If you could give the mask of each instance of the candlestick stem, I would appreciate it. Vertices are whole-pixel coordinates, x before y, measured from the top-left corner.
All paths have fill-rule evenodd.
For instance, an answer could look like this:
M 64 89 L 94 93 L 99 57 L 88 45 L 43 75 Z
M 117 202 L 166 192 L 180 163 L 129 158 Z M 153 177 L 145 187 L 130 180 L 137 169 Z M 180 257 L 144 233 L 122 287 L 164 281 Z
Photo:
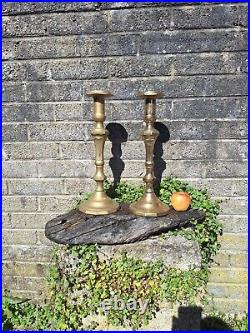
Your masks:
M 142 135 L 144 141 L 146 152 L 146 160 L 145 165 L 146 171 L 145 175 L 143 179 L 146 185 L 145 192 L 143 196 L 136 202 L 130 205 L 130 211 L 136 215 L 143 216 L 162 216 L 167 214 L 169 210 L 169 207 L 159 200 L 155 194 L 154 189 L 154 182 L 155 178 L 154 173 L 154 166 L 153 155 L 154 145 L 159 133 L 154 127 L 154 125 L 156 118 L 155 114 L 156 104 L 156 98 L 160 96 L 160 94 L 153 91 L 149 91 L 143 94 L 139 95 L 145 99 L 145 115 L 144 113 L 145 128 Z
M 96 182 L 96 189 L 94 193 L 88 200 L 84 202 L 79 206 L 79 210 L 87 214 L 96 215 L 103 215 L 110 214 L 118 210 L 119 206 L 118 204 L 108 197 L 104 190 L 104 182 L 106 178 L 104 171 L 104 147 L 108 132 L 104 127 L 105 115 L 105 97 L 112 95 L 108 92 L 102 91 L 94 91 L 87 93 L 88 96 L 92 96 L 94 99 L 93 118 L 95 122 L 95 127 L 91 133 L 94 139 L 96 154 L 95 162 L 96 170 L 94 178 Z

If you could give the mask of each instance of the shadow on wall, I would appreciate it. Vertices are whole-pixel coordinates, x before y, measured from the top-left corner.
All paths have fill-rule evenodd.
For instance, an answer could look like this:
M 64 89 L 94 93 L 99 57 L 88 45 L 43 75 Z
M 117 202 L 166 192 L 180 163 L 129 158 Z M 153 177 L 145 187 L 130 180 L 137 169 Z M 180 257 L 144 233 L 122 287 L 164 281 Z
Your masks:
M 215 330 L 223 331 L 234 331 L 231 327 L 221 319 L 217 317 L 209 316 L 202 319 L 202 308 L 195 306 L 190 306 L 186 307 L 182 306 L 178 308 L 178 317 L 173 316 L 172 325 L 172 331 L 217 331 Z
M 170 135 L 169 130 L 166 125 L 160 122 L 155 122 L 155 123 L 154 127 L 159 131 L 159 135 L 155 143 L 154 150 L 154 174 L 156 178 L 154 185 L 155 191 L 158 196 L 159 192 L 159 189 L 163 173 L 166 168 L 166 163 L 162 157 L 163 155 L 163 143 L 165 143 L 170 140 Z
M 113 173 L 114 183 L 113 187 L 109 190 L 108 195 L 112 196 L 114 194 L 114 190 L 116 186 L 121 180 L 121 175 L 125 168 L 125 164 L 121 157 L 122 157 L 122 144 L 128 140 L 128 133 L 125 128 L 121 124 L 117 123 L 109 123 L 106 127 L 109 133 L 108 138 L 112 143 L 111 152 L 113 156 L 110 158 L 109 165 Z M 166 163 L 162 157 L 163 155 L 163 143 L 166 143 L 170 138 L 169 129 L 164 124 L 160 122 L 155 122 L 155 128 L 159 131 L 159 135 L 155 143 L 154 150 L 154 173 L 156 178 L 155 183 L 155 190 L 158 195 L 158 191 L 159 193 L 159 188 L 163 173 L 166 168 Z
M 113 156 L 110 158 L 109 165 L 111 169 L 113 174 L 114 182 L 113 187 L 109 189 L 108 194 L 109 196 L 113 197 L 114 193 L 114 191 L 117 185 L 121 180 L 121 175 L 124 170 L 125 166 L 125 162 L 121 159 L 122 153 L 121 144 L 127 141 L 128 139 L 128 134 L 126 130 L 121 124 L 117 123 L 109 123 L 106 127 L 109 133 L 108 135 L 108 139 L 112 142 L 111 152 Z

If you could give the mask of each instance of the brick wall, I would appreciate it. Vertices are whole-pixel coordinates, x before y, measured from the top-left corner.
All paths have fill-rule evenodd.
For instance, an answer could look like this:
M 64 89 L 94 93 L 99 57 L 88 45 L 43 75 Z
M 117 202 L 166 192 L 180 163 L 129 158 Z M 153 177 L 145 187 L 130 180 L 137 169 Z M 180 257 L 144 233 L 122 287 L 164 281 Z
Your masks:
M 174 175 L 198 185 L 205 185 L 213 197 L 224 199 L 220 219 L 224 225 L 225 234 L 222 238 L 222 248 L 216 259 L 220 265 L 213 268 L 208 289 L 214 294 L 216 303 L 222 309 L 232 311 L 246 310 L 247 270 L 247 126 L 246 118 L 247 73 L 247 3 L 241 3 L 4 3 L 3 8 L 3 77 L 4 81 L 3 100 L 3 150 L 4 164 L 3 197 L 4 257 L 5 285 L 18 295 L 38 297 L 43 284 L 43 273 L 51 243 L 44 237 L 44 224 L 51 218 L 70 209 L 79 195 L 93 188 L 94 152 L 90 131 L 93 124 L 91 120 L 91 99 L 86 97 L 85 91 L 93 88 L 110 90 L 115 96 L 106 104 L 107 120 L 111 133 L 119 133 L 122 155 L 118 151 L 110 164 L 121 165 L 113 170 L 118 178 L 123 168 L 122 178 L 132 181 L 139 180 L 144 172 L 144 148 L 140 136 L 143 125 L 143 101 L 136 99 L 136 93 L 149 88 L 162 91 L 166 97 L 158 102 L 157 114 L 162 140 L 157 146 L 157 175 Z M 112 157 L 111 142 L 107 142 L 105 150 L 106 174 L 112 177 L 109 161 Z

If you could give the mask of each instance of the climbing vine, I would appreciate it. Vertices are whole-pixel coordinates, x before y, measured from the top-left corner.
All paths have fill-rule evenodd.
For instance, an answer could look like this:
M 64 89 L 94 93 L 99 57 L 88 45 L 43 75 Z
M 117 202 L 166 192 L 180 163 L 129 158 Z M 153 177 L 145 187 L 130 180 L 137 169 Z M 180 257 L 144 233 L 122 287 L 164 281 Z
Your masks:
M 44 305 L 34 305 L 26 302 L 22 303 L 10 303 L 6 301 L 4 307 L 5 325 L 12 325 L 15 329 L 52 330 L 76 330 L 93 329 L 99 326 L 95 321 L 87 322 L 85 318 L 95 314 L 105 315 L 106 320 L 115 327 L 120 326 L 131 327 L 135 329 L 146 326 L 149 321 L 153 318 L 159 309 L 159 305 L 162 301 L 181 304 L 195 304 L 197 298 L 201 301 L 205 299 L 205 290 L 208 279 L 209 266 L 219 247 L 218 238 L 223 229 L 216 219 L 219 212 L 219 203 L 210 199 L 205 190 L 198 190 L 188 184 L 174 178 L 166 178 L 160 184 L 159 193 L 160 199 L 169 205 L 172 192 L 178 191 L 186 191 L 192 196 L 192 208 L 205 210 L 207 219 L 199 223 L 193 220 L 188 228 L 178 230 L 162 235 L 180 234 L 189 239 L 196 240 L 200 246 L 202 257 L 202 264 L 201 269 L 191 269 L 187 271 L 165 267 L 162 261 L 146 262 L 139 259 L 132 258 L 125 252 L 113 258 L 106 260 L 99 256 L 99 250 L 97 245 L 72 246 L 56 246 L 53 253 L 53 259 L 48 271 L 48 282 L 49 298 Z M 111 183 L 107 182 L 105 188 L 115 200 L 121 203 L 131 203 L 138 199 L 143 193 L 144 187 L 121 182 L 114 189 Z M 137 309 L 129 310 L 125 307 L 122 311 L 114 309 L 112 305 L 106 313 L 99 304 L 106 299 L 110 299 L 112 303 L 115 296 L 120 297 L 127 303 L 131 298 L 148 303 L 143 313 Z M 86 194 L 78 203 L 87 198 L 90 194 Z
M 168 232 L 168 235 L 172 234 L 175 235 L 179 234 L 188 239 L 196 240 L 200 246 L 202 261 L 202 266 L 209 267 L 214 255 L 216 254 L 220 247 L 218 236 L 222 234 L 222 227 L 217 218 L 219 211 L 219 205 L 220 201 L 216 200 L 211 200 L 206 189 L 198 189 L 185 182 L 175 178 L 164 178 L 160 184 L 159 191 L 159 198 L 168 205 L 170 205 L 170 199 L 173 192 L 184 191 L 189 193 L 192 198 L 191 208 L 205 211 L 206 217 L 204 221 L 202 222 L 191 221 L 189 228 L 183 228 Z M 105 190 L 112 193 L 112 198 L 120 203 L 131 203 L 139 199 L 144 194 L 144 186 L 131 184 L 124 182 L 119 183 L 113 190 L 112 187 L 112 183 L 107 181 L 105 184 Z M 90 195 L 89 193 L 84 195 L 84 197 L 79 200 L 76 206 L 77 207 L 81 201 L 87 199 Z

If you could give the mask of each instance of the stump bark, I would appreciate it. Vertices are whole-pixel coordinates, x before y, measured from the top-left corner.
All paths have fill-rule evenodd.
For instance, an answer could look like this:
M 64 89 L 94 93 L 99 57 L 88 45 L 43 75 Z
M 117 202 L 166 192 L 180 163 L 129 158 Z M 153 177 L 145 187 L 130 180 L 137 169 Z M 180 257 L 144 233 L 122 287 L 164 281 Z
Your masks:
M 171 209 L 168 215 L 160 217 L 141 217 L 130 214 L 126 205 L 123 205 L 119 211 L 113 214 L 100 216 L 88 215 L 78 210 L 73 210 L 68 213 L 59 216 L 51 220 L 46 224 L 45 233 L 46 237 L 52 241 L 61 244 L 70 244 L 74 245 L 81 244 L 104 244 L 108 245 L 132 243 L 139 241 L 144 240 L 153 235 L 158 235 L 175 228 L 179 228 L 188 225 L 192 219 L 199 221 L 203 220 L 205 216 L 204 211 L 194 210 L 191 209 L 185 212 L 177 212 Z

